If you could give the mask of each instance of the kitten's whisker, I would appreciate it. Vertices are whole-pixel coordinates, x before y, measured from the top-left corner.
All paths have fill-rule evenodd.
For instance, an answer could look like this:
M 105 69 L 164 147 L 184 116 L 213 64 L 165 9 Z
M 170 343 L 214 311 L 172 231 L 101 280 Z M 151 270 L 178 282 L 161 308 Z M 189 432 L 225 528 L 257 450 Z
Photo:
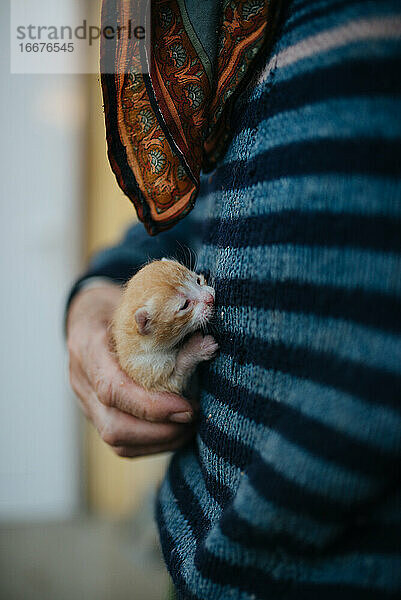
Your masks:
M 194 249 L 190 247 L 188 247 L 189 252 L 191 257 L 191 261 L 193 260 L 193 264 L 191 263 L 191 270 L 196 272 L 197 264 L 197 255 Z
M 177 239 L 177 244 L 181 250 L 182 252 L 182 256 L 184 264 L 187 263 L 189 269 L 191 269 L 191 260 L 190 255 L 188 251 L 188 248 L 178 240 Z
M 196 271 L 198 268 L 198 256 L 194 249 L 192 247 L 192 251 L 194 258 L 194 266 L 193 270 Z
M 196 258 L 193 254 L 193 250 L 189 247 L 188 246 L 188 251 L 190 258 L 190 267 L 192 271 L 195 271 L 196 265 Z

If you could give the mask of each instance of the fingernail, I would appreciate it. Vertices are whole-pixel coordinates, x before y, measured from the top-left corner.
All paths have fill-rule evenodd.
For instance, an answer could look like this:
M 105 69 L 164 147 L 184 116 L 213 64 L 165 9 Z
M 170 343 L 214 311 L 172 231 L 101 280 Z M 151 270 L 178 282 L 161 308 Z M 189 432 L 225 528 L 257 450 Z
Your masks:
M 188 423 L 192 421 L 193 419 L 193 415 L 192 413 L 188 411 L 189 412 L 184 412 L 172 414 L 170 417 L 170 421 L 178 423 Z

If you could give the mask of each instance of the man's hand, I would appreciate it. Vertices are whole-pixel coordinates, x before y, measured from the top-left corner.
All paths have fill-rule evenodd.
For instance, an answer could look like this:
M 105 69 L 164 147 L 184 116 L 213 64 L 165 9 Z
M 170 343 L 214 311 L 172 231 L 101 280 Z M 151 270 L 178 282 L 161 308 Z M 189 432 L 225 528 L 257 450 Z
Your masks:
M 118 285 L 105 283 L 104 285 L 79 292 L 70 305 L 67 323 L 67 340 L 70 363 L 70 381 L 85 414 L 94 424 L 103 440 L 112 447 L 118 456 L 129 457 L 143 456 L 176 449 L 188 441 L 193 434 L 193 428 L 189 425 L 194 416 L 193 408 L 185 398 L 169 393 L 150 393 L 134 383 L 120 368 L 110 348 L 109 327 L 112 316 L 121 296 L 121 289 Z

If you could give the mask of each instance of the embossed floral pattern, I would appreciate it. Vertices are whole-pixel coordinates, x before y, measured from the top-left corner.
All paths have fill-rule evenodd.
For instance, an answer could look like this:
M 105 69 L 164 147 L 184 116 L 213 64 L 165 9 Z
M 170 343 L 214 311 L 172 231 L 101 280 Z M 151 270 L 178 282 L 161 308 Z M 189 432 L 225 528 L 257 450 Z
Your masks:
M 171 10 L 168 6 L 163 6 L 165 7 L 161 7 L 159 15 L 160 23 L 163 29 L 167 29 L 171 24 L 173 16 L 173 14 Z
M 262 9 L 264 4 L 263 0 L 250 0 L 243 6 L 242 11 L 242 15 L 245 20 L 248 20 L 259 13 Z
M 143 131 L 146 133 L 150 130 L 155 123 L 156 119 L 155 120 L 155 116 L 150 109 L 148 109 L 144 108 L 139 111 L 139 119 L 142 126 Z
M 142 74 L 134 71 L 131 71 L 129 75 L 130 82 L 132 87 L 133 91 L 137 91 L 143 84 L 143 78 Z
M 176 68 L 180 69 L 184 66 L 187 59 L 187 55 L 185 50 L 182 44 L 178 43 L 174 43 L 170 48 L 170 55 L 175 64 Z
M 204 98 L 204 94 L 202 89 L 199 85 L 191 83 L 193 84 L 188 84 L 185 88 L 186 95 L 191 105 L 195 110 L 199 108 Z
M 163 170 L 167 162 L 166 157 L 164 153 L 157 149 L 152 149 L 149 154 L 150 158 L 150 164 L 152 172 L 156 174 L 160 174 Z

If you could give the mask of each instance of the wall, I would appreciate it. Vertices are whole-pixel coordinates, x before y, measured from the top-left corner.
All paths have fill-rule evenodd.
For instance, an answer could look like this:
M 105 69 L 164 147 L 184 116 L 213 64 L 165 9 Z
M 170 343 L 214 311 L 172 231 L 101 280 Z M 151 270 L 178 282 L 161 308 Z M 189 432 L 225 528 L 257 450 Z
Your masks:
M 1 354 L 0 367 L 0 519 L 61 518 L 73 513 L 79 505 L 79 476 L 78 453 L 79 443 L 75 406 L 67 383 L 62 318 L 67 290 L 78 269 L 81 252 L 82 171 L 84 144 L 86 90 L 84 77 L 9 75 L 9 2 L 0 2 L 0 28 L 2 43 L 0 58 L 1 83 L 0 106 L 0 279 L 1 283 L 0 306 Z M 74 2 L 63 0 L 67 10 L 74 11 Z

